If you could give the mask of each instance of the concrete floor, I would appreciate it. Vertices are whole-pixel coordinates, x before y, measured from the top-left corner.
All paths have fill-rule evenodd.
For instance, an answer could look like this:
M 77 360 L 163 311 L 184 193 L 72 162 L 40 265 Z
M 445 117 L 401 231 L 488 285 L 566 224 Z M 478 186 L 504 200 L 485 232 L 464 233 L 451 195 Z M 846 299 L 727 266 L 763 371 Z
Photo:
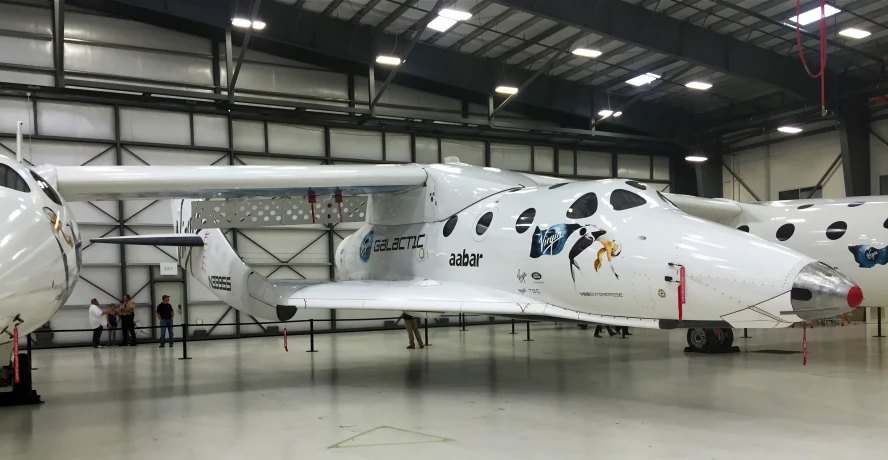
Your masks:
M 888 387 L 883 369 L 888 368 L 888 339 L 873 339 L 868 326 L 818 328 L 809 331 L 809 362 L 803 368 L 801 356 L 754 353 L 764 349 L 801 350 L 801 330 L 753 331 L 749 340 L 739 340 L 743 354 L 708 356 L 683 354 L 684 331 L 637 331 L 631 339 L 593 339 L 592 333 L 572 326 L 534 325 L 533 342 L 523 342 L 524 334 L 509 335 L 509 326 L 471 326 L 466 333 L 453 328 L 431 331 L 432 348 L 405 351 L 405 332 L 354 333 L 316 337 L 318 353 L 305 353 L 308 337 L 290 337 L 290 353 L 283 352 L 281 338 L 191 343 L 191 361 L 178 361 L 182 349 L 153 347 L 36 351 L 34 383 L 46 402 L 43 406 L 0 409 L 0 458 L 7 460 L 40 459 L 349 459 L 634 458 L 874 458 L 883 458 L 888 414 Z

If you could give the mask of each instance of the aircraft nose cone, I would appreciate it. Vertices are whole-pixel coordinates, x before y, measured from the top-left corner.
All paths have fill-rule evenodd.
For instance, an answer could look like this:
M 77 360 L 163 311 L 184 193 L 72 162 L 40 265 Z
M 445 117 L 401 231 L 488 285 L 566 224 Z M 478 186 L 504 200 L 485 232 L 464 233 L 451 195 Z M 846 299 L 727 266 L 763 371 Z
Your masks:
M 863 299 L 862 290 L 852 280 L 824 264 L 819 262 L 814 262 L 805 266 L 796 277 L 791 292 L 791 301 L 794 314 L 805 320 L 811 320 L 835 316 L 849 312 L 861 304 Z
M 861 304 L 863 299 L 863 295 L 862 291 L 860 287 L 855 285 L 849 291 L 847 297 L 848 306 L 853 309 L 857 307 Z

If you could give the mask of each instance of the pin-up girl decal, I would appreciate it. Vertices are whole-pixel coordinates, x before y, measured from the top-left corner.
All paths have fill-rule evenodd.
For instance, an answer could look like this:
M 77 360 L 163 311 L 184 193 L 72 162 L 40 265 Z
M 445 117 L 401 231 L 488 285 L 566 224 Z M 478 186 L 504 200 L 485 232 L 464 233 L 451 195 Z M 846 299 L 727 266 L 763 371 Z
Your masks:
M 597 241 L 601 243 L 603 247 L 598 250 L 597 256 L 593 266 L 596 272 L 601 267 L 603 258 L 607 256 L 608 261 L 611 261 L 613 257 L 618 256 L 621 250 L 620 245 L 615 241 L 600 238 L 607 233 L 603 228 L 593 232 L 588 232 L 584 228 L 579 231 L 581 238 L 574 244 L 569 253 L 569 258 L 571 274 L 573 280 L 575 283 L 575 275 L 574 268 L 581 270 L 579 265 L 576 260 L 580 254 L 590 247 L 593 243 Z M 617 279 L 619 278 L 611 266 L 612 271 Z

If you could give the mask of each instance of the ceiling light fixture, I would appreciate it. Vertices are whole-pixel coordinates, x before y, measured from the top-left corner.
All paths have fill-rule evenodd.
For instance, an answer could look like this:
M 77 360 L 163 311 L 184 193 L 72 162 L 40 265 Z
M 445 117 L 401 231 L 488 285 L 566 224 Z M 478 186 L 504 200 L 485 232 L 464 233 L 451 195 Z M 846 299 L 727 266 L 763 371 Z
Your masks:
M 598 115 L 602 117 L 602 118 L 606 118 L 610 116 L 619 117 L 622 115 L 622 111 L 619 111 L 615 112 L 611 110 L 605 109 L 598 111 Z
M 603 54 L 601 51 L 588 49 L 584 48 L 577 48 L 572 51 L 574 55 L 582 57 L 592 58 L 596 58 Z
M 709 159 L 705 156 L 699 155 L 689 155 L 685 157 L 685 160 L 691 162 L 704 162 L 708 160 Z
M 243 28 L 249 28 L 252 24 L 250 20 L 245 18 L 233 18 L 232 21 L 232 25 L 236 27 Z
M 693 81 L 686 83 L 686 87 L 691 89 L 702 90 L 706 90 L 710 89 L 713 85 L 709 83 L 694 81 Z
M 428 24 L 428 28 L 432 29 L 439 32 L 444 32 L 454 26 L 457 22 L 456 20 L 442 16 L 438 16 Z
M 496 87 L 495 92 L 502 94 L 506 94 L 513 95 L 517 93 L 518 92 L 518 88 L 510 86 L 501 85 L 501 86 Z
M 777 129 L 780 132 L 791 134 L 796 134 L 803 131 L 802 128 L 795 127 L 791 126 L 782 126 Z
M 266 27 L 266 23 L 262 21 L 252 21 L 252 28 L 255 30 L 262 30 Z
M 631 79 L 625 82 L 634 86 L 641 86 L 649 83 L 662 77 L 652 73 L 645 73 L 645 74 L 637 76 Z
M 441 9 L 438 14 L 439 16 L 451 19 L 458 21 L 465 21 L 471 18 L 472 14 L 468 12 L 461 11 L 450 9 Z
M 820 7 L 817 7 L 800 14 L 801 15 L 790 17 L 788 20 L 792 22 L 796 22 L 802 26 L 819 21 L 823 17 L 830 17 L 842 11 L 828 4 L 824 6 L 823 16 L 821 16 L 821 11 Z
M 398 57 L 392 56 L 380 55 L 376 57 L 376 62 L 383 65 L 387 65 L 396 66 L 401 64 L 402 60 Z
M 847 28 L 839 32 L 840 35 L 856 39 L 862 39 L 872 34 L 870 32 L 854 28 Z

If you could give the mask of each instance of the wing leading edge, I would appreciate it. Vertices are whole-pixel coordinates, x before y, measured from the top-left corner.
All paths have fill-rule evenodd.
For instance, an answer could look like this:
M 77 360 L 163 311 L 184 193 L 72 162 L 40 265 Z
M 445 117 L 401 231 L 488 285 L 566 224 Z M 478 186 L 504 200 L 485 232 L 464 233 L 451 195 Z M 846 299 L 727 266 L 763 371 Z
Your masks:
M 81 201 L 103 199 L 148 198 L 206 198 L 260 196 L 288 196 L 305 195 L 311 192 L 320 195 L 337 193 L 358 194 L 406 190 L 425 184 L 427 174 L 422 165 L 413 164 L 383 164 L 378 165 L 256 166 L 54 166 L 40 167 L 41 171 L 55 180 L 59 192 L 67 201 Z

